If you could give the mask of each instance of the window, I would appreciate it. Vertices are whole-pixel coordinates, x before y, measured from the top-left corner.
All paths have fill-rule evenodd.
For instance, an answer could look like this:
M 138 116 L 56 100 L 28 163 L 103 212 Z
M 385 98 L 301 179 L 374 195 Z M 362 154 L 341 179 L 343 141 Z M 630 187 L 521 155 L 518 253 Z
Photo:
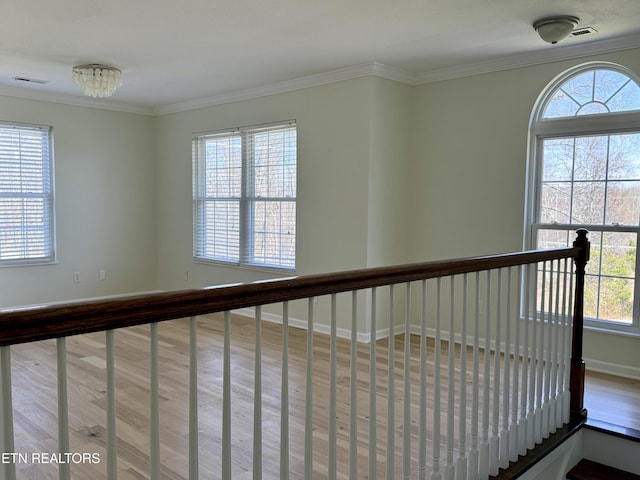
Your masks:
M 195 134 L 192 141 L 193 157 L 193 185 L 194 259 L 225 262 L 240 265 L 281 268 L 291 270 L 295 269 L 296 223 L 297 139 L 295 121 L 273 125 L 241 128 L 230 131 Z
M 51 127 L 0 123 L 0 265 L 13 265 L 35 263 L 46 263 L 54 261 L 54 224 L 53 220 L 52 153 Z
M 527 236 L 532 248 L 551 248 L 569 246 L 575 238 L 575 229 L 584 228 L 590 230 L 591 257 L 587 266 L 585 290 L 585 316 L 589 325 L 621 330 L 639 331 L 640 291 L 636 274 L 639 258 L 638 251 L 640 228 L 640 86 L 629 71 L 619 66 L 599 63 L 586 65 L 567 72 L 549 86 L 539 100 L 533 114 L 530 132 L 532 148 L 530 163 L 529 231 Z

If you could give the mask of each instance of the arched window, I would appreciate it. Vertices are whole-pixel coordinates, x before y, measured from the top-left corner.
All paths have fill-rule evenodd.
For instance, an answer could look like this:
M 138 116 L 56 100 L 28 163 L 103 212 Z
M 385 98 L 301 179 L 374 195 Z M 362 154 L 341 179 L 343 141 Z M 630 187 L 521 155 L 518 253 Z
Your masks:
M 640 282 L 635 274 L 639 271 L 640 197 L 640 84 L 633 73 L 617 65 L 605 63 L 589 63 L 575 68 L 560 75 L 541 94 L 531 116 L 526 236 L 529 248 L 551 248 L 570 245 L 578 228 L 586 228 L 590 231 L 591 257 L 587 267 L 585 294 L 585 316 L 592 325 L 608 328 L 640 332 L 638 318 L 640 314 Z

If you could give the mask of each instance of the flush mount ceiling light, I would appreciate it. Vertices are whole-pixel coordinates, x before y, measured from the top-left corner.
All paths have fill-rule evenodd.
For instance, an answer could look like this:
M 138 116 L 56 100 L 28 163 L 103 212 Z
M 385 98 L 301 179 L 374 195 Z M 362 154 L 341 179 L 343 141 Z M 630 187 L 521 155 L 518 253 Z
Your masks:
M 579 18 L 574 16 L 556 16 L 554 17 L 549 17 L 538 20 L 533 24 L 533 27 L 538 33 L 541 38 L 548 43 L 555 44 L 563 40 L 569 36 L 572 31 L 579 23 Z
M 76 84 L 80 85 L 85 95 L 93 97 L 110 97 L 118 87 L 122 85 L 122 72 L 118 68 L 97 64 L 82 65 L 74 66 L 72 70 L 72 76 L 73 80 Z

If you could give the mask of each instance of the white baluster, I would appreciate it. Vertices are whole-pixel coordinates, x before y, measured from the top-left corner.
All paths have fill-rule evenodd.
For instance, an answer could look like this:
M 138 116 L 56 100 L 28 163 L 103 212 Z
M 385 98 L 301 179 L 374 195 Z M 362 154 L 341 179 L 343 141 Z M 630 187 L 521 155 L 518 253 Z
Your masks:
M 289 303 L 284 301 L 283 306 L 282 339 L 282 362 L 281 385 L 281 431 L 280 454 L 280 476 L 281 480 L 289 480 L 289 380 L 289 358 L 288 354 L 289 336 Z
M 567 286 L 567 259 L 564 259 L 564 263 L 563 267 L 559 266 L 560 270 L 558 276 L 561 280 L 561 287 L 558 292 L 558 295 L 561 296 L 556 322 L 557 348 L 556 364 L 557 369 L 556 386 L 557 390 L 556 397 L 556 401 L 555 416 L 554 420 L 556 428 L 560 428 L 563 423 L 563 414 L 564 380 L 564 366 L 565 338 L 566 328 L 565 330 L 566 310 Z
M 557 354 L 557 385 L 556 408 L 556 413 L 555 422 L 556 428 L 560 428 L 563 424 L 563 411 L 564 389 L 564 371 L 565 365 L 564 361 L 566 333 L 566 310 L 567 288 L 567 259 L 565 259 L 562 272 L 558 275 L 562 277 L 562 287 L 559 293 L 562 297 L 557 319 L 557 333 L 558 337 Z
M 387 438 L 386 479 L 393 479 L 395 471 L 395 370 L 395 344 L 394 285 L 389 285 L 389 316 L 388 357 L 388 374 L 387 417 Z
M 410 441 L 411 423 L 411 283 L 406 283 L 405 311 L 404 346 L 404 407 L 403 430 L 403 476 L 405 480 L 409 480 L 411 475 L 411 445 Z
M 492 428 L 490 439 L 490 468 L 489 470 L 491 475 L 497 475 L 499 471 L 499 457 L 500 453 L 499 440 L 500 400 L 500 379 L 501 335 L 502 309 L 502 270 L 499 268 L 497 281 L 496 316 L 495 322 L 496 324 L 494 362 L 493 387 L 493 403 L 492 420 L 491 424 Z
M 480 281 L 480 274 L 476 271 L 475 280 L 475 297 L 474 320 L 473 360 L 472 385 L 471 425 L 471 446 L 469 454 L 468 470 L 469 476 L 469 480 L 477 480 L 479 477 L 479 383 L 479 361 L 480 311 L 480 293 L 479 289 Z
M 548 427 L 550 433 L 554 433 L 558 427 L 556 422 L 557 414 L 558 377 L 558 370 L 559 354 L 561 330 L 560 325 L 560 309 L 561 287 L 560 281 L 561 277 L 560 268 L 560 260 L 556 260 L 557 269 L 555 294 L 554 298 L 555 302 L 553 318 L 551 329 L 553 330 L 552 343 L 551 365 L 550 396 L 549 420 Z
M 565 376 L 564 374 L 565 395 L 563 405 L 563 423 L 567 424 L 570 420 L 570 368 L 571 346 L 572 339 L 573 311 L 573 297 L 572 293 L 574 288 L 574 280 L 575 276 L 573 270 L 573 262 L 570 262 L 571 268 L 569 272 L 568 307 L 566 311 L 567 313 L 566 332 L 565 355 Z
M 376 429 L 377 417 L 376 395 L 377 391 L 376 373 L 377 369 L 376 348 L 377 333 L 376 308 L 376 288 L 371 288 L 371 331 L 370 354 L 369 362 L 370 364 L 369 371 L 369 462 L 369 471 L 368 478 L 372 480 L 376 480 L 377 476 L 377 433 Z
M 467 321 L 468 309 L 467 305 L 468 299 L 468 274 L 464 274 L 463 279 L 462 306 L 462 323 L 461 336 L 460 359 L 460 376 L 459 380 L 460 388 L 459 415 L 459 447 L 457 463 L 455 468 L 456 476 L 456 480 L 467 480 L 467 464 L 466 439 L 467 433 L 466 429 L 467 423 L 467 418 L 466 414 L 467 406 L 467 392 L 466 388 L 467 380 L 467 340 L 468 328 Z
M 545 354 L 544 367 L 544 391 L 542 415 L 542 426 L 541 433 L 544 439 L 549 436 L 550 429 L 551 407 L 550 403 L 551 381 L 551 363 L 553 331 L 553 322 L 554 312 L 553 307 L 555 294 L 554 289 L 554 278 L 553 261 L 549 262 L 550 267 L 548 284 L 549 286 L 549 295 L 547 312 L 545 316 L 547 325 L 547 338 L 544 350 Z
M 58 411 L 58 452 L 63 453 L 70 452 L 69 440 L 68 403 L 67 374 L 66 341 L 66 337 L 61 337 L 56 340 L 57 356 L 57 389 Z M 62 462 L 58 464 L 59 480 L 66 480 L 70 479 L 70 464 L 67 462 Z
M 351 330 L 350 359 L 350 435 L 349 439 L 350 443 L 349 451 L 350 453 L 349 468 L 350 472 L 349 476 L 349 480 L 356 480 L 358 475 L 358 451 L 357 426 L 358 414 L 357 383 L 358 362 L 357 315 L 357 292 L 355 289 L 352 293 L 352 307 Z
M 231 430 L 232 404 L 231 401 L 231 320 L 229 311 L 224 311 L 224 318 L 223 375 L 223 406 L 222 449 L 222 476 L 223 480 L 232 480 Z
M 254 378 L 254 386 L 253 439 L 253 480 L 261 480 L 262 476 L 262 367 L 261 363 L 262 351 L 262 335 L 261 314 L 262 308 L 259 304 L 255 309 L 256 313 L 255 324 L 255 355 Z
M 510 267 L 507 271 L 506 305 L 505 326 L 503 387 L 502 412 L 502 428 L 500 436 L 500 445 L 499 468 L 507 468 L 509 464 L 510 432 L 510 427 L 509 423 L 510 417 L 510 397 L 511 387 L 510 382 L 511 378 L 510 374 L 511 362 L 511 325 L 512 319 L 511 304 L 512 270 Z M 499 286 L 500 290 L 502 290 L 502 285 Z
M 484 356 L 483 397 L 482 426 L 482 438 L 480 446 L 479 478 L 483 480 L 487 478 L 489 474 L 490 462 L 489 427 L 490 429 L 490 355 L 491 349 L 490 345 L 491 329 L 491 271 L 487 271 L 487 277 L 486 282 L 487 286 L 486 301 L 486 306 Z
M 454 276 L 450 276 L 450 294 L 449 317 L 448 361 L 448 368 L 447 372 L 448 376 L 447 413 L 447 436 L 446 440 L 447 450 L 447 457 L 444 469 L 444 480 L 454 480 L 455 471 L 454 458 L 454 449 L 455 435 L 454 431 L 455 413 L 455 328 L 454 320 L 455 298 L 455 285 Z
M 4 452 L 13 451 L 5 447 L 5 434 L 6 432 L 4 427 L 5 419 L 5 407 L 4 396 L 7 389 L 6 384 L 11 385 L 10 375 L 5 375 L 5 369 L 3 361 L 3 356 L 2 352 L 5 347 L 0 347 L 0 452 Z M 5 480 L 6 463 L 5 465 L 0 464 L 0 480 Z
M 531 293 L 535 291 L 532 284 L 532 266 L 528 264 L 525 268 L 526 273 L 525 290 L 525 297 L 524 310 L 525 308 L 524 323 L 525 330 L 524 332 L 522 370 L 521 401 L 521 417 L 519 423 L 519 435 L 518 442 L 520 455 L 524 455 L 533 439 L 532 420 L 529 411 L 532 403 L 531 400 L 532 394 L 529 390 L 531 371 L 534 365 L 531 365 L 529 352 L 530 340 L 530 332 L 532 320 L 531 315 Z
M 305 463 L 304 468 L 305 472 L 304 476 L 305 480 L 311 480 L 313 475 L 313 339 L 314 317 L 314 298 L 308 298 L 308 315 L 307 338 L 306 375 L 305 412 Z
M 538 290 L 537 269 L 536 265 L 536 271 L 532 272 L 532 279 L 535 278 L 534 282 L 534 286 L 531 290 L 533 307 L 531 318 L 531 338 L 530 353 L 529 376 L 528 395 L 529 393 L 528 406 L 529 409 L 527 417 L 527 449 L 531 449 L 535 446 L 536 440 L 536 431 L 535 427 L 536 423 L 535 407 L 536 391 L 537 353 L 538 309 L 537 304 L 538 300 L 537 293 Z
M 159 409 L 158 356 L 158 323 L 152 323 L 150 326 L 150 419 L 150 479 L 155 480 L 160 478 L 160 446 L 159 423 Z
M 545 367 L 544 364 L 545 342 L 545 327 L 546 321 L 545 314 L 546 310 L 545 308 L 547 281 L 547 266 L 545 261 L 542 267 L 542 283 L 539 316 L 538 315 L 540 330 L 539 337 L 540 339 L 538 348 L 536 351 L 536 403 L 534 431 L 535 443 L 537 444 L 541 442 L 543 438 L 543 396 L 544 394 L 543 383 Z
M 565 259 L 564 268 L 564 287 L 562 290 L 562 305 L 560 345 L 560 371 L 558 375 L 558 387 L 560 390 L 558 397 L 557 420 L 558 427 L 569 421 L 569 400 L 569 382 L 570 340 L 571 336 L 570 327 L 571 323 L 569 319 L 571 314 L 570 300 L 573 283 L 571 280 L 573 276 L 570 268 L 571 264 L 569 259 Z
M 330 350 L 329 354 L 330 364 L 329 368 L 330 372 L 329 399 L 329 436 L 328 443 L 329 447 L 328 464 L 328 479 L 335 480 L 337 468 L 337 456 L 336 452 L 337 434 L 336 418 L 337 414 L 337 407 L 336 403 L 337 389 L 336 352 L 336 329 L 337 317 L 336 294 L 331 294 L 331 301 L 330 339 Z
M 420 388 L 419 414 L 418 465 L 418 472 L 419 480 L 426 480 L 427 442 L 427 374 L 427 336 L 426 332 L 427 328 L 427 282 L 423 279 L 422 284 L 420 338 Z
M 432 469 L 431 480 L 440 480 L 442 477 L 440 461 L 441 441 L 441 389 L 440 385 L 441 379 L 441 360 L 440 356 L 441 344 L 441 277 L 437 278 L 436 297 L 435 339 L 434 360 L 434 383 L 433 418 L 432 465 Z
M 107 480 L 117 480 L 117 457 L 116 434 L 116 406 L 115 385 L 114 330 L 106 330 L 106 347 L 107 391 Z
M 572 292 L 572 284 L 571 280 L 572 276 L 572 263 L 571 259 L 565 259 L 565 263 L 563 275 L 563 297 L 562 304 L 561 325 L 562 335 L 561 333 L 560 360 L 560 370 L 558 382 L 560 391 L 558 402 L 558 423 L 561 427 L 565 422 L 565 397 L 569 397 L 568 377 L 569 351 L 570 324 L 571 312 L 570 299 Z
M 198 400 L 197 393 L 198 389 L 197 358 L 197 316 L 190 317 L 189 332 L 190 337 L 189 344 L 189 480 L 198 480 L 199 474 L 198 443 L 198 433 L 199 429 L 198 416 Z M 225 459 L 223 455 L 223 465 Z
M 520 447 L 521 428 L 519 424 L 518 417 L 520 374 L 520 347 L 521 323 L 520 316 L 516 311 L 516 315 L 510 314 L 509 318 L 515 318 L 514 351 L 512 393 L 512 412 L 510 434 L 510 446 L 509 457 L 510 461 L 516 461 Z M 519 266 L 517 272 L 517 305 L 521 305 L 522 281 L 523 269 Z M 525 311 L 525 320 L 526 318 L 526 309 Z
M 2 394 L 0 400 L 2 404 L 2 422 L 1 424 L 2 430 L 0 434 L 2 438 L 2 452 L 15 452 L 14 439 L 14 428 L 12 398 L 11 365 L 11 357 L 10 346 L 2 346 L 0 349 L 0 368 L 2 383 L 1 381 Z M 5 480 L 16 480 L 16 469 L 14 461 L 0 465 L 4 470 L 0 470 L 4 475 Z

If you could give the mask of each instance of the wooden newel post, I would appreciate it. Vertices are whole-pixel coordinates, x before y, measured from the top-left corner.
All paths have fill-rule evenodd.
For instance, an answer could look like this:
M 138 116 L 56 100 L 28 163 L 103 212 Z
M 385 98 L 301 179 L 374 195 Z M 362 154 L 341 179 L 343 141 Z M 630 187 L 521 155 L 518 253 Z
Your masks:
M 583 357 L 584 292 L 585 280 L 585 269 L 586 265 L 589 260 L 590 250 L 590 243 L 587 237 L 588 231 L 580 228 L 577 232 L 577 237 L 573 244 L 574 247 L 581 248 L 581 251 L 574 260 L 576 265 L 575 276 L 575 291 L 573 325 L 572 345 L 570 379 L 570 415 L 572 423 L 584 420 L 587 416 L 587 411 L 584 406 L 584 393 L 585 365 Z

